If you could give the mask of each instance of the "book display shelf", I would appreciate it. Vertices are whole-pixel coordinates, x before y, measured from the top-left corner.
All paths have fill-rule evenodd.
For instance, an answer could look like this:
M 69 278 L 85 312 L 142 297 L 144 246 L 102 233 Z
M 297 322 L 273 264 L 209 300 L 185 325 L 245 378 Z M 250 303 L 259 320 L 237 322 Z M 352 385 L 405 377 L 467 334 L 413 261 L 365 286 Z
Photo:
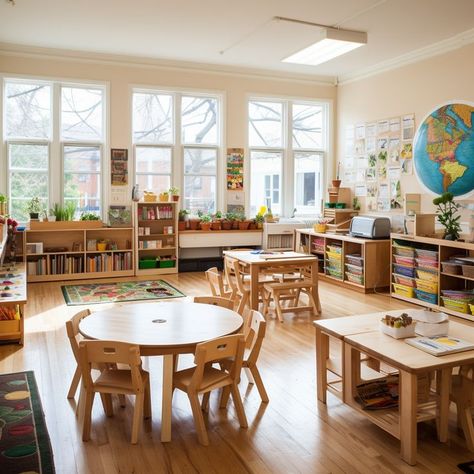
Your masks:
M 153 275 L 178 273 L 178 202 L 139 202 L 135 204 L 135 236 L 136 266 L 135 271 L 136 275 Z
M 414 237 L 401 234 L 391 234 L 392 247 L 392 283 L 391 296 L 412 303 L 417 304 L 468 320 L 474 320 L 474 244 L 429 237 Z
M 310 229 L 297 229 L 296 234 L 296 251 L 312 254 L 319 258 L 319 275 L 321 279 L 365 293 L 373 292 L 379 289 L 388 288 L 390 283 L 390 240 L 363 239 L 334 233 L 317 233 Z
M 56 229 L 52 225 L 50 229 L 26 231 L 26 262 L 28 277 L 28 282 L 70 280 L 127 276 L 134 276 L 133 227 L 123 228 L 87 228 L 84 224 L 84 228 Z

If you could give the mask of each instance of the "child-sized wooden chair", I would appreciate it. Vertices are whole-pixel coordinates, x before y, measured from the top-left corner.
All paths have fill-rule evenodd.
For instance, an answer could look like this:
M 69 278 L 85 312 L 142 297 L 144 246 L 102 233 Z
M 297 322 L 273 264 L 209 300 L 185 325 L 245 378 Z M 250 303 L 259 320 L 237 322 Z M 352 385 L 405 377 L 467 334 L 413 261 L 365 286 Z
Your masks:
M 474 408 L 474 366 L 461 366 L 458 374 L 452 376 L 451 395 L 451 400 L 456 404 L 457 410 L 458 424 L 463 430 L 466 441 L 467 447 L 471 452 L 474 451 L 474 427 L 472 417 L 472 408 Z
M 228 309 L 233 310 L 234 304 L 232 300 L 217 296 L 196 296 L 193 301 L 196 303 L 213 305 Z
M 248 425 L 239 391 L 237 385 L 239 381 L 245 344 L 244 335 L 238 334 L 219 338 L 198 344 L 196 348 L 194 361 L 197 366 L 175 372 L 173 378 L 173 389 L 177 388 L 187 393 L 190 402 L 199 441 L 203 445 L 208 445 L 209 441 L 202 412 L 207 407 L 210 391 L 229 386 L 241 428 L 246 428 Z M 232 359 L 229 370 L 217 369 L 211 365 L 216 362 L 227 359 Z M 199 394 L 203 394 L 202 409 L 198 398 Z
M 228 290 L 224 281 L 222 273 L 215 267 L 211 267 L 213 268 L 208 269 L 205 273 L 206 278 L 209 283 L 212 295 L 224 298 L 231 298 L 232 294 L 232 291 Z
M 138 440 L 138 433 L 143 417 L 151 418 L 150 384 L 149 374 L 141 368 L 140 348 L 136 345 L 114 341 L 82 341 L 79 343 L 80 363 L 82 374 L 82 380 L 85 394 L 83 432 L 82 439 L 87 442 L 90 438 L 91 420 L 92 409 L 95 393 L 100 393 L 107 417 L 113 415 L 111 393 L 135 395 L 135 405 L 132 426 L 131 443 L 136 444 Z M 95 380 L 92 379 L 91 372 L 93 364 L 102 364 L 106 367 Z M 126 364 L 130 369 L 109 368 L 113 364 Z

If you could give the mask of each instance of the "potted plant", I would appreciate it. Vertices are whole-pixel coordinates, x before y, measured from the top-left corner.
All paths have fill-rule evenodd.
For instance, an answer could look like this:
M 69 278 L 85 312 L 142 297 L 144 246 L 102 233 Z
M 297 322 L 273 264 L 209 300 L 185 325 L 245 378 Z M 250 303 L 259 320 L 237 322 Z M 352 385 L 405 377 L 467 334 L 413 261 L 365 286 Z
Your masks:
M 249 225 L 248 229 L 251 230 L 255 230 L 257 229 L 257 225 L 255 217 L 254 219 L 250 219 L 249 221 Z
M 257 229 L 262 229 L 265 218 L 265 214 L 267 210 L 266 206 L 261 206 L 258 213 L 257 213 L 255 218 L 256 226 Z
M 175 187 L 170 187 L 168 192 L 171 197 L 171 200 L 175 202 L 179 201 L 179 188 Z
M 208 214 L 204 214 L 201 218 L 200 223 L 201 230 L 205 231 L 209 231 L 211 228 L 212 217 Z
M 211 229 L 214 230 L 221 230 L 222 226 L 222 213 L 219 211 L 217 211 L 212 217 Z
M 100 220 L 100 217 L 96 214 L 92 212 L 82 212 L 80 218 L 81 221 L 93 221 Z
M 340 175 L 340 167 L 341 163 L 339 161 L 337 169 L 336 178 L 335 180 L 332 180 L 332 186 L 335 188 L 339 188 L 341 184 Z
M 39 216 L 43 209 L 43 207 L 39 198 L 40 197 L 34 197 L 26 204 L 26 209 L 30 216 L 30 220 L 38 220 Z
M 159 194 L 159 201 L 162 202 L 168 202 L 169 200 L 169 193 L 166 191 L 165 191 Z
M 189 223 L 189 229 L 192 230 L 198 230 L 200 221 L 201 221 L 201 216 L 203 215 L 202 211 L 197 211 L 197 214 L 194 214 L 190 216 L 188 221 Z
M 275 220 L 272 213 L 271 209 L 269 208 L 266 213 L 264 217 L 266 223 L 271 223 L 275 222 Z
M 4 194 L 0 194 L 0 215 L 6 215 L 7 213 L 7 199 L 5 195 Z
M 73 221 L 76 211 L 77 206 L 75 202 L 73 201 L 69 201 L 64 205 L 63 212 L 64 220 L 67 221 Z
M 241 230 L 248 230 L 248 229 L 250 222 L 249 220 L 246 220 L 246 218 L 245 214 L 241 213 L 239 213 L 236 217 L 236 219 L 238 223 L 238 229 Z
M 104 239 L 101 239 L 97 241 L 97 250 L 100 251 L 107 251 L 108 241 Z
M 178 231 L 182 231 L 186 230 L 186 222 L 189 211 L 186 209 L 181 209 L 178 214 Z
M 327 225 L 330 221 L 330 219 L 326 218 L 317 218 L 313 226 L 314 231 L 318 233 L 325 233 L 327 228 Z
M 352 203 L 353 209 L 358 211 L 359 210 L 361 209 L 361 205 L 360 201 L 358 197 L 354 197 Z
M 434 199 L 433 203 L 437 208 L 438 221 L 443 225 L 445 229 L 443 238 L 447 240 L 458 240 L 461 232 L 459 209 L 460 205 L 454 202 L 454 196 L 451 192 L 446 192 Z
M 224 217 L 222 221 L 222 229 L 225 230 L 231 230 L 233 225 L 233 222 L 235 218 L 234 213 L 230 212 L 227 212 Z

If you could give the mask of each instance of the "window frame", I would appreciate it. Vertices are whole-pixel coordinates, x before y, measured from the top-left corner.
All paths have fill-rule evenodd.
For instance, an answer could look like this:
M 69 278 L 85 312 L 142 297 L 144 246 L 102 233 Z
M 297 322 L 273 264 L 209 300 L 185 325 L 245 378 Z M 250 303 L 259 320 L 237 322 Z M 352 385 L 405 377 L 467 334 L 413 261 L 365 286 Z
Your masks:
M 247 108 L 245 170 L 245 177 L 248 189 L 245 198 L 245 208 L 249 214 L 251 202 L 251 151 L 280 152 L 282 156 L 281 178 L 280 185 L 280 204 L 282 217 L 291 217 L 296 206 L 295 185 L 295 154 L 300 153 L 312 153 L 321 155 L 323 168 L 321 175 L 322 195 L 328 182 L 328 176 L 331 175 L 330 163 L 328 159 L 331 153 L 332 136 L 333 132 L 330 126 L 332 122 L 332 109 L 333 105 L 331 99 L 316 99 L 296 97 L 248 94 L 246 102 Z M 260 146 L 251 146 L 249 134 L 250 111 L 249 106 L 251 102 L 280 102 L 282 106 L 282 147 Z M 293 148 L 293 105 L 306 105 L 321 106 L 323 115 L 322 122 L 322 146 L 311 148 Z M 318 203 L 314 212 L 296 212 L 295 217 L 312 217 L 322 213 L 322 203 Z
M 110 174 L 110 165 L 105 154 L 109 148 L 110 138 L 110 90 L 109 83 L 105 81 L 74 80 L 70 78 L 50 77 L 15 74 L 0 74 L 0 104 L 2 116 L 0 123 L 0 171 L 0 192 L 4 192 L 10 197 L 10 172 L 8 150 L 9 144 L 48 144 L 48 197 L 47 210 L 55 202 L 64 203 L 64 146 L 84 145 L 99 146 L 101 151 L 100 164 L 100 216 L 103 220 L 108 208 L 110 184 L 107 178 Z M 51 113 L 51 126 L 49 139 L 40 138 L 14 139 L 5 137 L 5 126 L 6 112 L 5 91 L 7 83 L 45 84 L 51 87 L 50 101 Z M 96 88 L 102 90 L 102 141 L 95 140 L 61 140 L 61 91 L 62 87 L 91 89 Z

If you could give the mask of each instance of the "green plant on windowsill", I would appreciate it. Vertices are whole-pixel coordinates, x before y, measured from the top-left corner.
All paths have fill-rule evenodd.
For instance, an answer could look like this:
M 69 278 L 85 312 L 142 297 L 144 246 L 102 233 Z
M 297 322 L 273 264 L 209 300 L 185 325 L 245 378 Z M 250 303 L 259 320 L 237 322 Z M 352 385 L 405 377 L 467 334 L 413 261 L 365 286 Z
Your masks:
M 180 221 L 185 221 L 187 217 L 190 213 L 189 210 L 185 209 L 181 209 L 178 214 L 178 217 Z
M 92 212 L 82 212 L 80 218 L 81 221 L 93 221 L 100 220 L 100 217 L 96 214 Z
M 26 205 L 26 210 L 29 214 L 31 219 L 38 219 L 39 215 L 43 210 L 43 205 L 42 205 L 39 197 L 33 197 Z
M 200 218 L 201 222 L 208 223 L 210 223 L 212 221 L 212 217 L 208 214 L 202 214 Z

